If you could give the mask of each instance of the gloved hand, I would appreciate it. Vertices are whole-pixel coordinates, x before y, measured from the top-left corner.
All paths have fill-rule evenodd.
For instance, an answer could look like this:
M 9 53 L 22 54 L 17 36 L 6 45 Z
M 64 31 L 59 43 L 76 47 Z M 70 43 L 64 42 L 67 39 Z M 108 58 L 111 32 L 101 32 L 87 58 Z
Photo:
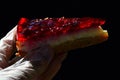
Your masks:
M 22 58 L 17 59 L 17 61 L 15 60 L 12 61 L 13 64 L 11 66 L 11 62 L 10 59 L 15 52 L 16 50 L 16 43 L 15 45 L 16 37 L 16 32 L 17 26 L 15 26 L 11 31 L 7 33 L 7 35 L 0 40 L 0 80 L 52 80 L 52 79 L 59 70 L 62 62 L 65 58 L 67 54 L 65 53 L 55 55 L 52 49 L 46 44 L 40 44 L 42 45 L 38 48 L 40 49 L 35 50 L 32 52 L 28 54 Z M 33 53 L 35 54 L 32 54 Z

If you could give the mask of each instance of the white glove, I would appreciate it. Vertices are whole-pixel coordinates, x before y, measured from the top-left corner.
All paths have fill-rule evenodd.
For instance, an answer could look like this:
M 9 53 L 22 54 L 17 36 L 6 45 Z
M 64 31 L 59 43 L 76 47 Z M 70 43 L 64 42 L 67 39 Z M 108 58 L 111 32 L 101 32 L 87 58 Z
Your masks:
M 11 56 L 15 53 L 16 49 L 16 43 L 15 45 L 16 38 L 15 40 L 16 36 L 16 32 L 17 26 L 15 27 L 8 33 L 7 34 L 7 35 L 0 40 L 0 80 L 52 80 L 52 79 L 58 71 L 60 68 L 62 62 L 65 58 L 67 54 L 65 53 L 54 55 L 54 53 L 50 47 L 46 44 L 41 44 L 41 45 L 38 50 L 32 51 L 24 57 L 19 59 L 18 61 L 15 61 L 15 63 L 11 65 L 9 64 Z M 32 54 L 33 53 L 35 54 Z

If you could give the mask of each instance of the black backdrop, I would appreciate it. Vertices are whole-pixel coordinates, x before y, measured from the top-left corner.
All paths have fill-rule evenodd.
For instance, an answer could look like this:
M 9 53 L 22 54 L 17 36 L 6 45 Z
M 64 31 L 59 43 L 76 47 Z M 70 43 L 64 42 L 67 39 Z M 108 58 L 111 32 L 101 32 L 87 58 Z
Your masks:
M 103 29 L 107 29 L 109 34 L 109 39 L 106 41 L 100 44 L 84 48 L 75 50 L 68 52 L 68 56 L 67 57 L 63 62 L 63 64 L 60 70 L 56 75 L 53 80 L 69 80 L 67 79 L 74 80 L 93 79 L 112 79 L 116 78 L 118 74 L 115 72 L 118 72 L 118 62 L 117 64 L 119 57 L 118 59 L 119 50 L 118 52 L 119 40 L 119 15 L 119 11 L 118 7 L 119 7 L 116 3 L 118 2 L 110 2 L 98 1 L 94 2 L 89 1 L 79 2 L 74 1 L 64 2 L 60 2 L 58 1 L 54 2 L 46 1 L 48 2 L 30 3 L 23 3 L 23 2 L 16 4 L 13 5 L 15 6 L 8 6 L 7 8 L 1 9 L 0 20 L 0 36 L 1 38 L 10 30 L 15 26 L 21 17 L 25 17 L 31 19 L 37 18 L 54 17 L 63 17 L 61 16 L 68 17 L 98 17 L 106 19 L 106 23 L 103 28 Z

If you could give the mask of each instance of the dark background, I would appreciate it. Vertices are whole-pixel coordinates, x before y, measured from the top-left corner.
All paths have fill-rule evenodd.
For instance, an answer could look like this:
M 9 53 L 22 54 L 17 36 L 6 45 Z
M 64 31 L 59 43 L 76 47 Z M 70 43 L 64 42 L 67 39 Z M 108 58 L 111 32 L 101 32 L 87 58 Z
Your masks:
M 117 78 L 118 74 L 117 75 L 118 69 L 118 59 L 119 49 L 118 51 L 119 45 L 119 25 L 120 21 L 119 12 L 119 5 L 114 1 L 115 2 L 109 1 L 110 2 L 100 1 L 82 1 L 84 2 L 78 1 L 52 1 L 40 2 L 42 1 L 36 2 L 35 1 L 31 3 L 30 2 L 24 2 L 20 1 L 22 2 L 17 2 L 17 4 L 11 4 L 6 6 L 0 7 L 2 8 L 0 14 L 0 36 L 1 38 L 9 31 L 15 26 L 21 17 L 25 17 L 31 19 L 37 18 L 54 17 L 94 17 L 103 18 L 106 20 L 106 24 L 103 27 L 103 29 L 107 29 L 109 34 L 109 36 L 108 40 L 100 44 L 84 48 L 75 50 L 68 52 L 68 56 L 67 57 L 64 61 L 62 66 L 60 70 L 54 78 L 53 80 L 78 80 L 93 79 L 97 80 L 98 79 L 113 79 Z

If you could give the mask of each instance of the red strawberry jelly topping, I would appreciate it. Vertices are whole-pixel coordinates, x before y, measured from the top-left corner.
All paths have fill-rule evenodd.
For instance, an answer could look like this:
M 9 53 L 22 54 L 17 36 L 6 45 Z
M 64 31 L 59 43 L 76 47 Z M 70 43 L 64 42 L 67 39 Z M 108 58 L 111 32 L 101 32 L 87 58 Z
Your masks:
M 84 28 L 95 27 L 102 25 L 105 23 L 105 20 L 98 18 L 85 17 L 81 18 L 66 18 L 62 17 L 60 18 L 45 18 L 44 20 L 42 19 L 37 19 L 29 20 L 26 18 L 21 18 L 19 22 L 18 21 L 17 36 L 18 34 L 17 40 L 20 41 L 24 41 L 29 39 L 38 40 L 42 40 L 52 37 L 56 37 L 62 35 L 64 35 L 72 33 L 79 31 Z

